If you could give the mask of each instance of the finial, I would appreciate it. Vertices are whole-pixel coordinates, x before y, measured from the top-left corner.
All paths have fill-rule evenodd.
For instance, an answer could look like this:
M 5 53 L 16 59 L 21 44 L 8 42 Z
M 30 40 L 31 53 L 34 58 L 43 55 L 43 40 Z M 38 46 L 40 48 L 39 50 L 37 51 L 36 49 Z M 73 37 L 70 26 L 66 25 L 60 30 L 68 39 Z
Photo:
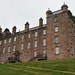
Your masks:
M 65 5 L 65 1 L 63 4 Z

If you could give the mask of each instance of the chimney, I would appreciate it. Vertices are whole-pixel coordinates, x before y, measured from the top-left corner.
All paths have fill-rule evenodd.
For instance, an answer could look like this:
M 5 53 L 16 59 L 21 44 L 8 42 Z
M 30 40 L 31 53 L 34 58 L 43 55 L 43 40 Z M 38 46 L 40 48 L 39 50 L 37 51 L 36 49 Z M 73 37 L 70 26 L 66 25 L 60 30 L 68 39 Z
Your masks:
M 0 25 L 0 35 L 2 33 L 2 29 Z
M 2 37 L 2 29 L 0 25 L 0 40 Z
M 29 29 L 29 24 L 30 23 L 26 22 L 25 27 L 25 31 L 28 31 Z
M 42 27 L 43 23 L 43 21 L 42 16 L 39 20 L 39 26 Z
M 16 27 L 15 25 L 12 29 L 12 34 L 15 34 L 16 32 Z

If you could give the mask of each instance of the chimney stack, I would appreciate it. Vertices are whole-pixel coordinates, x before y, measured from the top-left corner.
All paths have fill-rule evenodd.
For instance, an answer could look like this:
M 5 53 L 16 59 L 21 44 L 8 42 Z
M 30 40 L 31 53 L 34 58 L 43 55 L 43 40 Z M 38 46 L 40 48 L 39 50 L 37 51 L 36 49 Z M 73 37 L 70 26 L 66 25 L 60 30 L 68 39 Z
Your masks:
M 30 23 L 26 22 L 25 27 L 25 31 L 28 31 L 29 29 L 29 24 Z
M 15 25 L 12 29 L 12 34 L 15 34 L 16 32 L 16 27 Z
M 0 25 L 0 33 L 2 33 L 2 29 Z
M 43 21 L 42 16 L 39 20 L 39 26 L 42 27 L 43 23 Z

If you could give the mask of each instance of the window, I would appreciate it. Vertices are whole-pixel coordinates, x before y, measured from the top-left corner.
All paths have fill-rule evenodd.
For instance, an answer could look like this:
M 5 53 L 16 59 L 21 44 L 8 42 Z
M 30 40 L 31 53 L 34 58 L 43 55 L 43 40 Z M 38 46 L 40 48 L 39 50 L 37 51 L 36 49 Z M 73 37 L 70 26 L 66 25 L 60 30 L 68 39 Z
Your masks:
M 46 39 L 43 39 L 43 46 L 46 46 Z
M 55 43 L 59 43 L 58 38 L 58 36 L 56 36 L 55 39 Z
M 5 46 L 3 49 L 3 53 L 5 53 Z
M 28 38 L 30 38 L 30 34 L 28 34 Z
M 13 53 L 13 60 L 15 56 Z
M 35 37 L 37 37 L 37 32 L 35 32 Z
M 46 35 L 46 30 L 43 30 L 43 35 Z
M 58 27 L 56 25 L 55 30 L 55 32 L 58 32 Z
M 11 42 L 11 38 L 10 37 L 9 42 Z
M 24 37 L 22 34 L 22 39 L 23 41 Z
M 9 59 L 9 55 L 7 55 L 7 61 Z
M 23 44 L 21 44 L 21 50 L 23 50 Z
M 34 52 L 34 57 L 38 56 L 37 55 L 37 52 L 35 50 Z
M 45 49 L 44 51 L 43 49 L 43 57 L 45 57 L 46 53 Z
M 15 44 L 13 47 L 13 51 L 15 51 Z
M 59 47 L 56 47 L 56 54 L 59 54 Z
M 16 41 L 16 37 L 14 37 L 14 41 Z
M 27 52 L 27 58 L 29 58 L 29 52 Z
M 58 20 L 58 18 L 56 16 L 54 19 L 54 22 L 57 22 Z
M 36 49 L 37 45 L 37 41 L 35 41 L 35 45 L 34 45 Z
M 8 52 L 10 52 L 10 45 L 8 48 Z
M 6 40 L 4 40 L 4 45 L 6 42 Z
M 30 42 L 28 42 L 28 49 L 30 49 Z
M 2 61 L 4 61 L 4 56 L 2 56 Z
M 22 59 L 22 53 L 20 53 L 20 59 Z
M 3 41 L 0 41 L 0 46 L 2 42 Z

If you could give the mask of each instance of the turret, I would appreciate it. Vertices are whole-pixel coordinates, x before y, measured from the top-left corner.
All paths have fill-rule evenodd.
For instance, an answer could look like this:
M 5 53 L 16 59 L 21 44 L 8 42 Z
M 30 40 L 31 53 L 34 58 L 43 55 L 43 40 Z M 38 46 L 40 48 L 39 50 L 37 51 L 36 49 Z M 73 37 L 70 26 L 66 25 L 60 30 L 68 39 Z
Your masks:
M 52 12 L 49 8 L 46 13 L 46 15 L 47 17 L 52 14 Z
M 62 11 L 67 11 L 68 10 L 68 6 L 64 3 L 61 8 Z

